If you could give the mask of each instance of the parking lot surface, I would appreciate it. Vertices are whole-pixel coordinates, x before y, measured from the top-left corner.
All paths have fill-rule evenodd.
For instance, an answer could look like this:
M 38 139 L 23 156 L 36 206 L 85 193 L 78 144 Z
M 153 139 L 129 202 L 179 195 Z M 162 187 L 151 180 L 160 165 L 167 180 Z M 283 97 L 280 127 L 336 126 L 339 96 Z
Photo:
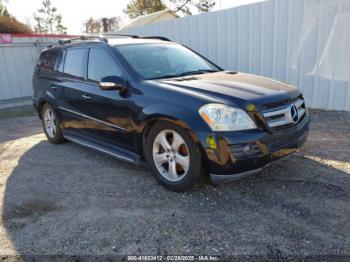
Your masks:
M 313 110 L 311 129 L 308 141 L 299 153 L 274 163 L 257 175 L 219 187 L 205 185 L 191 192 L 177 193 L 167 191 L 155 181 L 150 172 L 72 143 L 57 145 L 49 144 L 42 132 L 40 121 L 35 116 L 0 118 L 0 255 L 23 254 L 77 254 L 81 255 L 94 254 L 132 254 L 155 255 L 159 254 L 260 255 L 350 255 L 350 113 Z

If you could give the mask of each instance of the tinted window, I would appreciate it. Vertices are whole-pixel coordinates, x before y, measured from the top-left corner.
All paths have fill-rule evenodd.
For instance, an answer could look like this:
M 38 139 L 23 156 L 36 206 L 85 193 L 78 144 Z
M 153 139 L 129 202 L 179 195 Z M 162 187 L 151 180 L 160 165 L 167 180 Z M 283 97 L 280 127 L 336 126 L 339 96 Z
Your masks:
M 40 71 L 42 70 L 49 71 L 53 71 L 55 66 L 56 61 L 58 54 L 55 52 L 46 52 L 42 54 L 40 58 Z
M 179 76 L 186 73 L 202 71 L 218 71 L 220 69 L 205 59 L 188 49 L 180 45 L 164 43 L 160 44 L 136 44 L 119 46 L 115 46 L 131 66 L 137 72 L 145 79 L 150 79 Z
M 88 79 L 91 80 L 95 81 L 100 82 L 103 77 L 110 76 L 117 76 L 121 77 L 122 73 L 121 69 L 119 67 L 110 54 L 105 51 L 105 50 L 93 48 L 94 49 L 90 49 L 88 67 Z
M 66 52 L 65 62 L 64 67 L 64 73 L 81 78 L 84 78 L 85 72 L 85 64 L 84 66 L 85 59 L 86 49 L 68 49 Z

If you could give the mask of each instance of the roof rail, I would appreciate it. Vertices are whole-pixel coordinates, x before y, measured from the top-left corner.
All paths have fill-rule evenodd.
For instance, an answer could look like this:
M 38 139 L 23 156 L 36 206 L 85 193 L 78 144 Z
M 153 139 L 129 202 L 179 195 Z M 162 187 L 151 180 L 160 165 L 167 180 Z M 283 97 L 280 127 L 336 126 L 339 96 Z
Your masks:
M 138 39 L 157 39 L 165 41 L 171 41 L 171 40 L 165 37 L 161 36 L 142 36 L 125 34 L 107 33 L 100 33 L 102 34 L 94 35 L 83 35 L 79 37 L 65 39 L 61 39 L 58 41 L 58 45 L 62 45 L 72 43 L 76 41 L 89 40 L 98 40 L 102 42 L 108 43 L 108 38 L 115 37 L 128 37 Z M 51 48 L 57 44 L 52 44 L 47 47 Z
M 62 39 L 57 42 L 61 45 L 71 43 L 75 41 L 86 40 L 98 40 L 102 42 L 108 42 L 107 39 L 100 36 L 90 35 L 88 36 L 84 35 L 79 37 L 74 38 L 64 39 Z
M 128 37 L 135 38 L 139 38 L 139 36 L 137 35 L 124 34 L 110 33 L 101 33 L 100 35 L 108 37 L 108 36 L 113 37 L 113 36 L 120 37 Z
M 109 33 L 103 33 L 100 35 L 108 37 L 109 36 L 114 37 L 112 36 L 123 37 L 139 38 L 144 39 L 158 39 L 166 41 L 171 41 L 171 40 L 165 37 L 161 36 L 142 36 L 126 34 Z
M 171 41 L 170 39 L 162 36 L 140 36 L 137 38 L 146 39 L 157 39 L 165 41 Z

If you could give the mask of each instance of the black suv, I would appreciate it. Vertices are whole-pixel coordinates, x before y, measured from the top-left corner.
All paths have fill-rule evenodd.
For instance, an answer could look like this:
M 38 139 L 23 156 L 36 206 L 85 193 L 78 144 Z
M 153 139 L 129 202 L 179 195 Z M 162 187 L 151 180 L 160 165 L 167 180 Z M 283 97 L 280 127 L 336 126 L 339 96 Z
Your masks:
M 309 118 L 302 94 L 299 89 L 291 85 L 263 77 L 242 73 L 226 71 L 192 50 L 163 37 L 149 37 L 110 35 L 102 36 L 84 36 L 74 39 L 62 40 L 44 50 L 40 56 L 33 78 L 34 104 L 39 116 L 42 120 L 44 131 L 49 141 L 55 144 L 69 140 L 135 164 L 147 163 L 158 181 L 171 190 L 180 191 L 192 188 L 207 175 L 217 184 L 256 173 L 273 160 L 283 157 L 297 150 L 306 139 L 309 127 Z

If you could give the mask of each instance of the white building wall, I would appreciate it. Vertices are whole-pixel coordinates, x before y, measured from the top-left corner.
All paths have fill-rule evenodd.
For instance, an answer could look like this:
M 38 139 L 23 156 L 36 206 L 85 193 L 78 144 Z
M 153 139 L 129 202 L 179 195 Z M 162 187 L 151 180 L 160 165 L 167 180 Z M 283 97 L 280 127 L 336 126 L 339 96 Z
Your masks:
M 165 36 L 177 42 L 184 44 L 206 56 L 225 69 L 246 72 L 266 76 L 293 83 L 301 88 L 310 107 L 328 109 L 345 110 L 350 111 L 350 0 L 259 0 L 255 3 L 234 8 L 166 21 L 151 25 L 123 30 L 122 33 Z

